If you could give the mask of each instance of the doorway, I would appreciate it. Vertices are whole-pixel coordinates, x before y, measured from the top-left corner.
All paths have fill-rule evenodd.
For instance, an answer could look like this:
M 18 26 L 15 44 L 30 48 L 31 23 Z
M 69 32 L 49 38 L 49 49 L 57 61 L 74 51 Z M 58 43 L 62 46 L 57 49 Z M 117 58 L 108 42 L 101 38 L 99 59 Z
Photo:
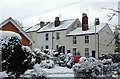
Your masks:
M 93 50 L 92 53 L 92 57 L 96 58 L 95 57 L 95 50 Z

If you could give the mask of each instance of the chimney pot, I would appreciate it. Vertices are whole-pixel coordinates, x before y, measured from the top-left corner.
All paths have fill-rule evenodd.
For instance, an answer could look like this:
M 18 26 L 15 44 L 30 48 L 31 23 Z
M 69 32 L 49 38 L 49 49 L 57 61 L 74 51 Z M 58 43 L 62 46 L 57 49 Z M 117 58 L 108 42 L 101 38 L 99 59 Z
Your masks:
M 96 25 L 100 25 L 100 23 L 99 18 L 96 18 Z
M 55 19 L 54 23 L 55 27 L 59 26 L 60 24 L 60 22 L 59 17 L 55 17 Z
M 82 16 L 82 29 L 83 31 L 88 30 L 88 18 L 86 13 L 83 13 Z
M 41 29 L 45 24 L 45 22 L 41 21 L 40 24 Z

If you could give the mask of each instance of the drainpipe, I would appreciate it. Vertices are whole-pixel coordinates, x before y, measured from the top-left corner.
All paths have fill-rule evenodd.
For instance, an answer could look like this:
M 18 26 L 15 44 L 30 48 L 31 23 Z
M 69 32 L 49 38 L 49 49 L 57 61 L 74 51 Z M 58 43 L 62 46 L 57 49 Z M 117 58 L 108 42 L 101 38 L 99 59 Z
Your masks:
M 96 21 L 97 19 L 95 17 L 95 59 L 96 57 Z
M 53 41 L 54 37 L 53 36 L 53 31 L 52 34 L 52 51 L 53 49 Z
M 98 59 L 99 57 L 99 32 L 98 34 Z

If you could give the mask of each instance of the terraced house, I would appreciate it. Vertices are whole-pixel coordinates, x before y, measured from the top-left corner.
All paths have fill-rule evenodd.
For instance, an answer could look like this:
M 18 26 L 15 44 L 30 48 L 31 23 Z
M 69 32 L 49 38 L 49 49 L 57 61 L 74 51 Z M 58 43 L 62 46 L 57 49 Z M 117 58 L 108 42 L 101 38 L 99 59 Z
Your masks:
M 72 31 L 76 28 L 81 26 L 81 24 L 79 20 L 80 19 L 75 18 L 77 19 L 71 19 L 60 21 L 59 17 L 56 17 L 54 22 L 51 22 L 44 26 L 44 27 L 37 31 L 37 47 L 42 48 L 49 49 L 53 49 L 58 51 L 59 50 L 61 52 L 66 53 L 70 51 L 67 51 L 66 46 L 68 42 L 69 44 L 69 42 L 66 37 L 67 34 Z

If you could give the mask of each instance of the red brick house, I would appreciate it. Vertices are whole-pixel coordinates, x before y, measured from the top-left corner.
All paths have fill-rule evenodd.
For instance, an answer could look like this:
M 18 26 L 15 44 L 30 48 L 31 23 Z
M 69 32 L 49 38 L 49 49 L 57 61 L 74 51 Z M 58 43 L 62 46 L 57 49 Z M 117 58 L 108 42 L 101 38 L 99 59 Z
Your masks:
M 17 22 L 10 17 L 11 18 L 9 18 L 0 24 L 0 30 L 7 31 L 12 31 L 18 33 L 22 38 L 22 45 L 29 46 L 30 48 L 30 46 L 33 42 L 33 41 L 26 33 Z

